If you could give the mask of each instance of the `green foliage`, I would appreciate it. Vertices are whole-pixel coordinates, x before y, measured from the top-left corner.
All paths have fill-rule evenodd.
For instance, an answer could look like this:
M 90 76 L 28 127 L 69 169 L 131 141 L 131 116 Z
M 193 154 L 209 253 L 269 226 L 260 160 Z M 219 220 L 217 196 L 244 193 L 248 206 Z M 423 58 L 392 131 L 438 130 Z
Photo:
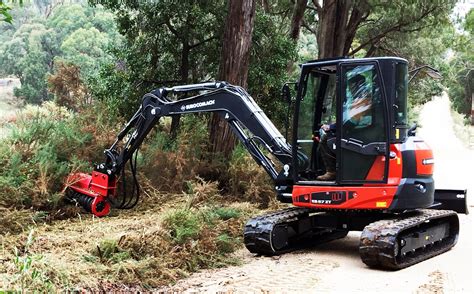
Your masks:
M 221 234 L 222 235 L 217 236 L 216 241 L 218 249 L 221 254 L 232 253 L 235 249 L 235 248 L 238 243 L 236 239 L 237 238 L 232 237 L 225 233 Z
M 471 35 L 473 35 L 474 33 L 474 9 L 471 8 L 470 10 L 465 17 L 464 24 L 464 30 L 470 34 Z
M 447 51 L 451 45 L 454 28 L 449 19 L 455 1 L 449 0 L 441 1 L 389 1 L 383 5 L 375 5 L 380 1 L 372 1 L 372 10 L 365 25 L 358 30 L 355 45 L 356 48 L 361 44 L 368 44 L 356 54 L 361 57 L 367 56 L 399 56 L 408 60 L 410 68 L 416 68 L 423 65 L 429 65 L 439 70 L 445 75 L 448 66 L 446 57 Z M 409 86 L 408 105 L 409 111 L 413 111 L 415 107 L 430 101 L 433 96 L 440 95 L 443 90 L 442 81 L 433 79 L 423 74 L 419 74 L 411 82 Z M 386 35 L 380 38 L 376 37 L 383 31 L 387 31 Z M 412 113 L 409 118 L 416 119 L 416 114 Z
M 145 93 L 136 88 L 130 71 L 126 70 L 125 62 L 118 56 L 123 54 L 123 51 L 127 49 L 124 47 L 123 49 L 113 50 L 115 57 L 118 61 L 115 63 L 108 63 L 102 64 L 96 74 L 96 78 L 92 78 L 88 80 L 87 84 L 94 97 L 103 102 L 108 106 L 108 111 L 111 115 L 125 117 L 130 117 L 139 102 L 139 98 Z
M 81 72 L 86 76 L 92 76 L 93 74 L 101 63 L 106 61 L 108 57 L 105 51 L 109 44 L 108 35 L 93 27 L 88 29 L 80 28 L 71 33 L 63 42 L 61 46 L 61 49 L 63 53 L 62 59 L 79 66 L 81 68 Z
M 215 79 L 218 67 L 221 29 L 222 31 L 224 1 L 173 1 L 172 5 L 166 1 L 143 2 L 129 1 L 120 2 L 112 1 L 97 1 L 117 15 L 118 30 L 125 36 L 126 42 L 122 45 L 117 45 L 111 50 L 115 60 L 103 64 L 96 78 L 89 81 L 91 90 L 94 96 L 115 108 L 117 113 L 122 116 L 130 116 L 141 98 L 144 94 L 155 88 L 203 81 L 209 79 Z
M 58 32 L 58 36 L 60 40 L 64 40 L 68 36 L 80 28 L 86 28 L 92 26 L 89 22 L 89 18 L 91 15 L 86 7 L 79 4 L 75 4 L 73 5 L 68 5 L 55 10 L 51 17 L 48 19 L 48 23 L 51 28 L 62 28 Z
M 197 239 L 204 230 L 208 230 L 218 222 L 221 221 L 227 221 L 233 219 L 237 219 L 242 216 L 242 212 L 238 209 L 226 207 L 220 207 L 202 208 L 196 209 L 188 207 L 184 207 L 176 210 L 172 210 L 165 215 L 163 221 L 163 228 L 168 231 L 173 241 L 177 244 L 183 244 L 190 240 Z M 227 235 L 223 237 L 221 233 L 216 239 L 225 242 L 226 237 L 228 239 L 231 237 Z M 233 240 L 236 237 L 232 237 Z
M 275 196 L 273 184 L 266 173 L 252 158 L 244 147 L 239 143 L 233 151 L 226 173 L 227 172 L 230 179 L 227 188 L 231 195 L 238 195 L 238 200 L 252 202 L 262 207 L 268 207 Z
M 3 57 L 0 61 L 0 74 L 14 75 L 20 78 L 21 88 L 15 89 L 15 95 L 23 98 L 29 103 L 39 103 L 51 99 L 51 95 L 48 95 L 46 78 L 53 72 L 55 62 L 60 61 L 72 63 L 80 67 L 84 78 L 92 78 L 99 63 L 106 60 L 108 56 L 106 49 L 112 42 L 120 44 L 120 38 L 113 23 L 112 14 L 104 12 L 102 8 L 92 8 L 76 4 L 71 5 L 59 5 L 51 12 L 51 16 L 46 19 L 42 18 L 37 13 L 26 20 L 17 23 L 13 26 L 14 34 L 7 33 L 4 41 L 0 46 L 0 52 Z
M 278 27 L 281 20 L 276 16 L 264 13 L 262 9 L 258 9 L 256 15 L 252 40 L 251 54 L 249 68 L 248 89 L 258 103 L 276 125 L 283 127 L 286 116 L 286 109 L 287 105 L 281 98 L 281 88 L 284 83 L 288 81 L 288 64 L 297 59 L 296 49 L 296 45 L 289 37 L 285 30 Z
M 93 94 L 116 109 L 118 114 L 127 116 L 131 115 L 142 95 L 155 88 L 217 79 L 218 64 L 220 53 L 222 30 L 224 19 L 224 1 L 178 1 L 171 5 L 167 2 L 145 3 L 136 3 L 132 1 L 126 1 L 120 4 L 115 1 L 98 1 L 118 15 L 118 28 L 128 41 L 122 46 L 116 46 L 113 51 L 115 62 L 110 62 L 103 65 L 96 79 L 90 81 Z M 288 37 L 281 17 L 265 13 L 260 7 L 256 14 L 249 68 L 248 90 L 271 118 L 281 125 L 285 116 L 284 105 L 279 98 L 281 85 L 287 80 L 287 66 L 289 62 L 296 59 L 296 46 Z
M 0 16 L 1 14 L 3 18 L 1 19 L 0 20 L 11 24 L 13 19 L 9 11 L 12 9 L 8 6 L 2 1 L 0 1 Z
M 26 292 L 32 290 L 44 292 L 50 292 L 54 290 L 54 287 L 52 283 L 41 267 L 43 256 L 30 252 L 30 247 L 34 241 L 34 230 L 30 230 L 24 246 L 21 250 L 14 246 L 14 256 L 12 262 L 15 267 L 15 271 L 9 279 L 8 283 L 21 292 Z
M 75 116 L 65 109 L 58 107 L 51 103 L 46 103 L 42 108 L 34 107 L 29 107 L 18 115 L 10 136 L 0 141 L 0 204 L 4 206 L 29 207 L 50 210 L 56 207 L 62 195 L 61 192 L 64 186 L 66 176 L 72 171 L 85 168 L 91 164 L 79 158 L 82 156 L 87 161 L 91 159 L 90 153 L 100 152 L 92 150 L 100 149 L 100 146 L 95 146 L 88 152 L 81 149 L 98 143 L 93 138 L 81 116 Z
M 239 218 L 241 215 L 241 211 L 238 210 L 234 208 L 222 207 L 218 207 L 213 210 L 213 211 L 218 217 L 220 219 L 224 220 L 228 220 L 234 218 Z
M 472 96 L 474 92 L 474 54 L 471 52 L 474 52 L 474 9 L 471 9 L 462 24 L 464 30 L 456 35 L 454 40 L 455 42 L 453 57 L 450 62 L 447 75 L 446 84 L 449 89 L 449 95 L 454 109 L 465 116 L 466 118 L 470 116 L 472 105 Z
M 445 26 L 449 26 L 450 22 L 449 18 L 456 1 L 452 0 L 429 1 L 425 0 L 397 1 L 369 0 L 368 3 L 370 12 L 368 17 L 358 29 L 356 35 L 356 41 L 352 48 L 355 49 L 359 48 L 364 50 L 358 55 L 381 55 L 377 51 L 394 54 L 401 50 L 405 49 L 392 41 L 400 42 L 404 39 L 406 46 L 412 43 L 416 46 L 418 35 L 431 32 L 438 32 Z M 436 50 L 436 48 L 424 48 L 430 50 Z
M 227 254 L 232 252 L 237 248 L 241 241 L 238 232 L 240 225 L 237 227 L 230 227 L 224 230 L 218 225 L 220 224 L 234 220 L 238 221 L 242 214 L 240 210 L 233 208 L 212 207 L 210 208 L 203 207 L 193 208 L 185 207 L 168 212 L 163 219 L 162 225 L 165 231 L 169 232 L 173 244 L 184 246 L 195 243 L 201 243 L 201 246 L 209 246 L 208 250 L 214 250 L 218 261 Z M 212 262 L 198 251 L 188 265 L 191 269 L 195 268 L 201 264 L 207 264 Z M 204 248 L 199 250 L 205 250 Z
M 23 86 L 15 91 L 16 96 L 24 96 L 29 101 L 38 103 L 47 99 L 46 80 L 42 78 L 48 73 L 48 64 L 52 61 L 44 49 L 47 45 L 49 48 L 48 38 L 49 32 L 45 25 L 38 23 L 33 24 L 27 24 L 23 25 L 16 31 L 11 40 L 3 44 L 1 51 L 4 57 L 0 62 L 2 70 L 5 74 L 12 74 L 18 76 Z
M 186 204 L 178 204 L 176 208 L 166 212 L 160 222 L 154 222 L 150 224 L 143 230 L 129 232 L 121 237 L 118 243 L 121 250 L 129 251 L 132 258 L 114 265 L 118 270 L 120 281 L 127 283 L 155 286 L 174 281 L 186 274 L 201 269 L 216 267 L 232 264 L 236 264 L 238 260 L 231 253 L 242 247 L 241 233 L 243 224 L 250 213 L 248 205 L 234 206 L 225 208 L 213 206 L 211 201 L 190 207 Z M 92 261 L 97 262 L 95 255 Z
M 92 255 L 84 255 L 83 257 L 85 261 L 92 262 L 98 262 L 112 264 L 118 263 L 122 262 L 131 258 L 130 252 L 121 248 L 115 240 L 104 239 L 93 249 Z
M 163 219 L 163 225 L 166 230 L 168 230 L 173 240 L 177 244 L 182 244 L 188 240 L 197 238 L 200 232 L 202 225 L 200 221 L 200 216 L 189 209 L 184 208 L 169 212 Z

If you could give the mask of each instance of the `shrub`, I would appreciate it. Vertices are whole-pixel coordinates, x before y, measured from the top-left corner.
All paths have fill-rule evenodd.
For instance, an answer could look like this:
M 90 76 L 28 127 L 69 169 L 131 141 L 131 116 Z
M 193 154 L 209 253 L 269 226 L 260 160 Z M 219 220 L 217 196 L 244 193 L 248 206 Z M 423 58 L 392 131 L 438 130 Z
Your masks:
M 87 88 L 81 78 L 81 72 L 79 67 L 73 64 L 67 64 L 63 62 L 57 62 L 55 65 L 55 73 L 48 77 L 48 89 L 55 96 L 55 100 L 58 105 L 63 106 L 76 111 L 91 105 L 92 100 Z
M 143 161 L 141 164 L 141 170 L 146 177 L 151 180 L 156 189 L 166 192 L 180 193 L 189 189 L 187 183 L 194 180 L 199 175 L 205 175 L 205 171 L 209 165 L 207 147 L 208 140 L 207 123 L 204 117 L 198 116 L 187 116 L 181 118 L 181 126 L 175 142 L 171 140 L 168 134 L 170 126 L 170 120 L 164 120 L 162 125 L 158 127 L 157 131 L 149 135 L 148 139 L 142 147 Z
M 228 220 L 234 218 L 239 218 L 241 215 L 241 211 L 238 210 L 234 208 L 222 207 L 218 207 L 212 211 L 217 215 L 219 219 L 226 220 Z
M 195 239 L 199 235 L 202 225 L 198 214 L 196 214 L 191 210 L 185 208 L 171 211 L 166 215 L 163 221 L 163 226 L 165 230 L 169 231 L 171 237 L 173 241 L 177 244 L 182 244 L 191 239 Z
M 247 201 L 258 204 L 262 208 L 266 208 L 275 197 L 275 192 L 271 180 L 268 175 L 252 158 L 244 147 L 239 144 L 233 152 L 229 166 L 227 170 L 230 178 L 229 184 L 230 192 L 234 197 L 234 199 L 238 199 L 242 201 Z
M 4 139 L 0 140 L 0 202 L 1 206 L 30 207 L 43 210 L 50 210 L 58 207 L 64 187 L 67 175 L 75 170 L 87 171 L 91 165 L 89 161 L 100 160 L 102 156 L 101 148 L 105 148 L 103 139 L 109 139 L 106 131 L 102 132 L 102 128 L 95 126 L 95 121 L 89 118 L 98 115 L 86 113 L 79 115 L 75 115 L 66 109 L 48 101 L 40 107 L 36 106 L 29 106 L 19 113 L 10 135 Z M 98 112 L 96 108 L 89 111 Z
M 107 260 L 106 262 L 117 274 L 117 279 L 124 283 L 132 285 L 137 283 L 152 287 L 160 286 L 176 280 L 185 276 L 190 272 L 205 268 L 219 267 L 228 264 L 236 264 L 239 260 L 231 254 L 243 244 L 241 236 L 242 228 L 247 216 L 255 212 L 244 205 L 222 208 L 207 202 L 195 207 L 190 207 L 184 203 L 176 208 L 168 211 L 163 217 L 161 221 L 156 222 L 146 229 L 131 232 L 127 232 L 116 241 L 105 239 L 99 246 L 103 252 L 102 256 L 112 256 L 118 252 L 128 252 L 130 258 L 120 260 L 115 263 Z M 93 262 L 99 262 L 97 255 L 97 248 L 91 248 L 93 255 L 86 260 Z M 114 252 L 108 255 L 104 252 Z
M 99 261 L 102 263 L 117 263 L 122 262 L 131 258 L 130 251 L 124 250 L 119 246 L 115 240 L 106 239 L 101 241 L 92 251 L 92 255 L 85 255 L 84 258 L 87 261 L 94 262 Z

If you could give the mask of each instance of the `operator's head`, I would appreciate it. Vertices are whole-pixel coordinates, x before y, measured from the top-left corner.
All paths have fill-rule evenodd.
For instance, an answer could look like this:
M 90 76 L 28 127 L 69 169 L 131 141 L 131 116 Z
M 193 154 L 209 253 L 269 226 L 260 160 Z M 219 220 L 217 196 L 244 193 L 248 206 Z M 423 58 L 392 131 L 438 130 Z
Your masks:
M 366 91 L 365 90 L 364 83 L 365 85 L 365 78 L 364 76 L 360 74 L 356 74 L 348 80 L 348 85 L 352 95 L 354 99 L 362 98 L 363 95 L 361 94 Z
M 369 85 L 366 85 L 366 80 L 364 76 L 360 74 L 357 74 L 348 79 L 347 87 L 350 93 L 346 93 L 352 97 L 345 102 L 347 102 L 346 107 L 347 113 L 345 114 L 347 119 L 351 121 L 354 125 L 360 125 L 362 120 L 371 120 L 370 115 L 370 110 L 372 107 L 372 101 L 370 95 L 370 89 Z

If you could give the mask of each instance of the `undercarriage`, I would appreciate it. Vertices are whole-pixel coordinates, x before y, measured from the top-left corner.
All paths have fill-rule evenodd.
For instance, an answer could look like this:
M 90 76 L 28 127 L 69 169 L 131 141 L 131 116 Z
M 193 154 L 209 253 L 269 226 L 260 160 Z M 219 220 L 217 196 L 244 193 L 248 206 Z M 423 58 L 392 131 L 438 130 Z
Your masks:
M 250 219 L 245 226 L 244 235 L 245 245 L 250 252 L 262 255 L 276 255 L 299 249 L 307 248 L 345 237 L 349 231 L 361 231 L 359 250 L 362 261 L 370 267 L 395 270 L 407 267 L 447 251 L 456 244 L 459 232 L 459 221 L 456 212 L 448 210 L 420 209 L 396 214 L 392 213 L 376 213 L 369 211 L 328 211 L 294 207 Z

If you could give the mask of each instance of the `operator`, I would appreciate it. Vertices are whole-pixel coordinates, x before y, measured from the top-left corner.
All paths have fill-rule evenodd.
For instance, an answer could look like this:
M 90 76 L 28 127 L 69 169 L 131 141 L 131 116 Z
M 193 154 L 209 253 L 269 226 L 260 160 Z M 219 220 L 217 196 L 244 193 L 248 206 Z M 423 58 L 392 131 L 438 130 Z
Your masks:
M 361 129 L 372 124 L 372 118 L 369 114 L 372 107 L 372 100 L 369 95 L 370 91 L 367 86 L 364 75 L 357 74 L 349 79 L 346 94 L 346 99 L 343 105 L 343 125 L 345 130 Z M 333 150 L 328 145 L 328 139 L 335 137 L 336 129 L 336 123 L 330 124 L 323 124 L 320 129 L 321 138 L 318 149 L 326 168 L 326 173 L 317 177 L 316 180 L 327 181 L 333 181 L 336 177 L 336 156 Z

